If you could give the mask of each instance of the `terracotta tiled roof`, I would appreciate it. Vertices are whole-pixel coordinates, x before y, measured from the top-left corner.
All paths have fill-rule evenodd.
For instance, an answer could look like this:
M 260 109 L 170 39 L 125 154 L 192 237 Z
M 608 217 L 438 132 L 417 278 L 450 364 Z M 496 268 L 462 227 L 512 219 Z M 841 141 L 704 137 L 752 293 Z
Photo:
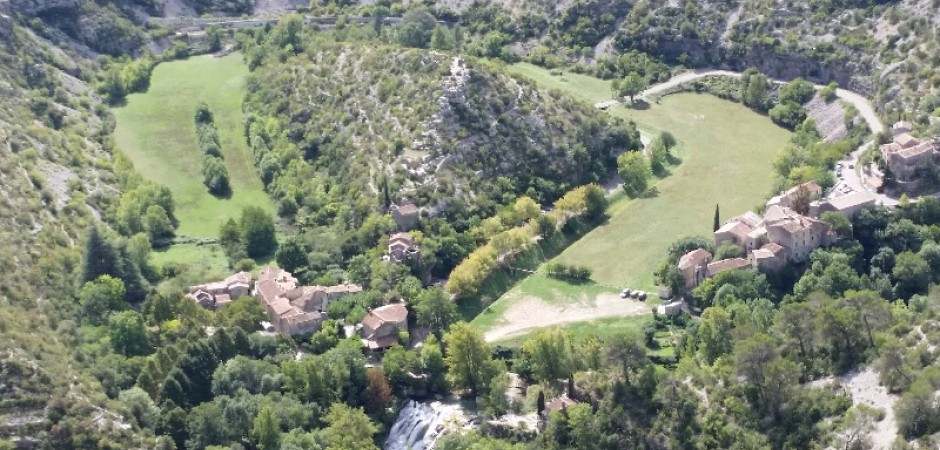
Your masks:
M 740 258 L 733 258 L 713 262 L 707 265 L 707 269 L 710 275 L 714 275 L 721 272 L 729 270 L 746 268 L 752 266 L 746 259 Z
M 394 345 L 397 343 L 397 336 L 393 335 L 389 335 L 374 339 L 364 339 L 365 344 L 370 350 L 374 350 L 392 347 Z
M 894 138 L 894 142 L 898 144 L 904 148 L 908 148 L 918 144 L 919 140 L 907 133 L 904 133 L 899 135 Z
M 265 303 L 272 303 L 282 292 L 275 281 L 271 280 L 263 280 L 265 281 L 260 281 L 255 285 L 262 298 Z
M 407 319 L 407 309 L 403 304 L 399 303 L 387 305 L 374 309 L 367 314 L 362 323 L 367 326 L 373 329 L 378 329 L 383 323 L 404 323 Z
M 913 158 L 928 152 L 932 152 L 934 149 L 934 144 L 928 141 L 920 143 L 910 148 L 908 148 L 898 151 L 897 154 L 899 156 L 903 159 Z
M 696 265 L 701 265 L 705 261 L 709 260 L 712 256 L 709 252 L 703 249 L 696 249 L 687 253 L 680 258 L 678 266 L 681 269 L 692 267 Z
M 290 311 L 295 307 L 286 299 L 282 297 L 277 297 L 274 301 L 270 303 L 270 307 L 275 315 L 281 316 Z
M 354 284 L 340 284 L 342 285 L 331 286 L 324 288 L 325 292 L 330 293 L 342 293 L 349 294 L 361 292 L 364 290 L 361 286 Z

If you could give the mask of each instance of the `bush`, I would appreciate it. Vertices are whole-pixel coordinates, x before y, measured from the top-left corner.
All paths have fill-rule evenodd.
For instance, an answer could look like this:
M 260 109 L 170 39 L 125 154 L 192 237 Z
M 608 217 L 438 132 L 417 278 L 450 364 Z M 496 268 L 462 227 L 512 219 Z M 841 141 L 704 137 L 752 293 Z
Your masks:
M 561 263 L 554 262 L 546 264 L 546 269 L 548 276 L 558 279 L 565 279 L 577 281 L 589 281 L 592 274 L 592 270 L 588 266 L 570 265 L 563 264 Z
M 838 86 L 837 82 L 830 82 L 827 86 L 820 90 L 820 95 L 826 102 L 830 102 L 835 100 Z

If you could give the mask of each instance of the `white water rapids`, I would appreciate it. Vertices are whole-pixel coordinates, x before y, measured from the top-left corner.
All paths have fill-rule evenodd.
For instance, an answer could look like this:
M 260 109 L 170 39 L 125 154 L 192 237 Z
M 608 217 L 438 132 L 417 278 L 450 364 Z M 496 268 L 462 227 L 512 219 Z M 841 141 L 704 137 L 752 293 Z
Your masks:
M 445 404 L 440 402 L 420 403 L 410 399 L 401 410 L 394 424 L 384 445 L 382 450 L 430 450 L 439 437 L 446 431 L 461 428 L 470 421 L 459 404 Z

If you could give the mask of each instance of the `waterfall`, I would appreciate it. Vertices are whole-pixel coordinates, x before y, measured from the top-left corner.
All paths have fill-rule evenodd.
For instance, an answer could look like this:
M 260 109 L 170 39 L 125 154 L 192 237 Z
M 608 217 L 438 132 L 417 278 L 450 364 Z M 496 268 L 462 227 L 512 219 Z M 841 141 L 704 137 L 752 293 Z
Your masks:
M 410 399 L 401 410 L 395 422 L 383 447 L 384 450 L 430 450 L 436 441 L 447 428 L 461 427 L 468 422 L 461 407 L 455 404 L 444 404 L 440 402 L 420 403 Z

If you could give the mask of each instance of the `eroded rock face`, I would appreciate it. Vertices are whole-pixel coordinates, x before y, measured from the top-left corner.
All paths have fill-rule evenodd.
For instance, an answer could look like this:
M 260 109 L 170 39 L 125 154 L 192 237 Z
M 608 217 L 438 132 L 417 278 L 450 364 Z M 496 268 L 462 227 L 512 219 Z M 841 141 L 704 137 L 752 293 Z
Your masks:
M 76 8 L 81 4 L 81 0 L 8 0 L 14 10 L 20 14 L 33 15 L 48 10 L 55 9 Z

